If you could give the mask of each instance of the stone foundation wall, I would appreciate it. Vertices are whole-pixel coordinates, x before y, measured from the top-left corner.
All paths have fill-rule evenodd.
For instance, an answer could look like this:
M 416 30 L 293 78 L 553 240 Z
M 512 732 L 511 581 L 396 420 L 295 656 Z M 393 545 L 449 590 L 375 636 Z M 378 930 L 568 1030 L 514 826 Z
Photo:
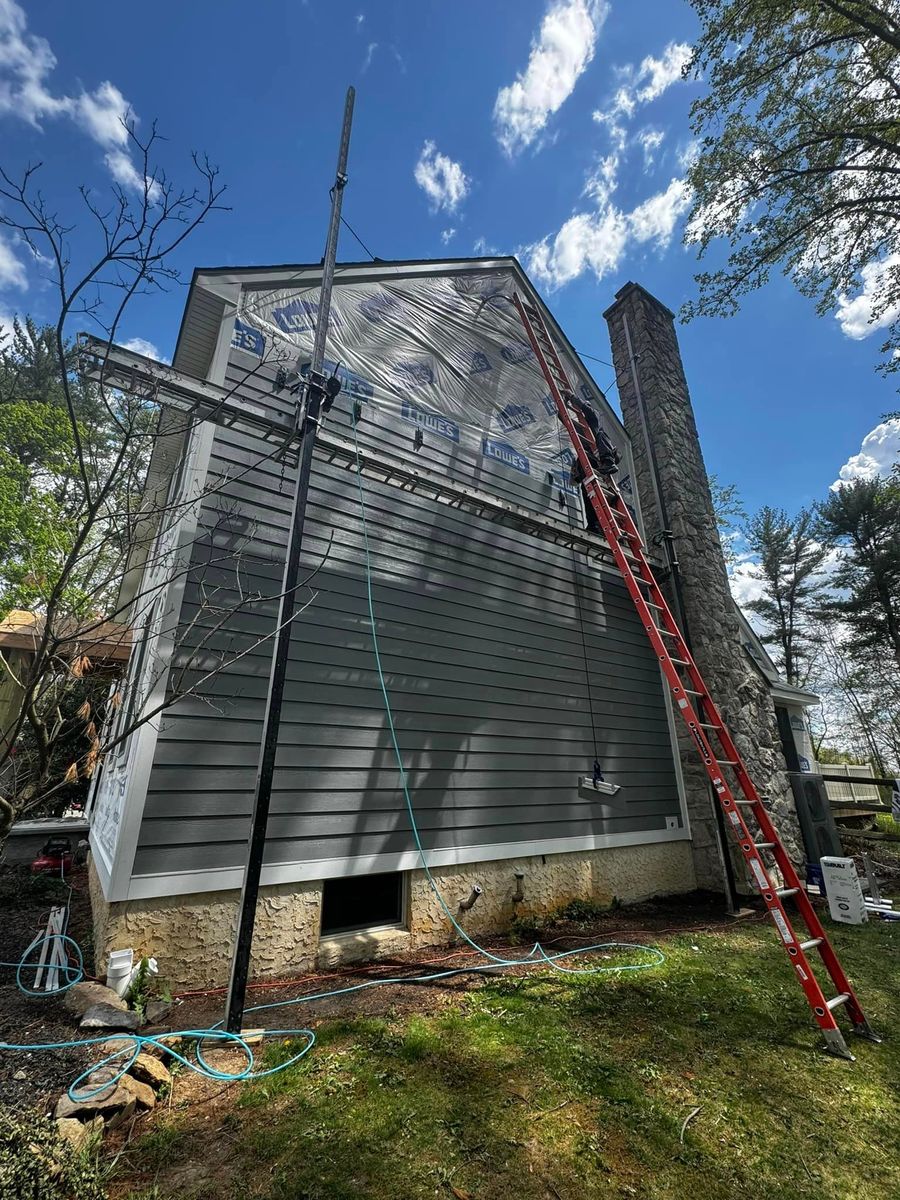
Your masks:
M 758 789 L 767 800 L 789 853 L 799 863 L 804 855 L 769 688 L 744 651 L 719 540 L 709 484 L 671 312 L 640 286 L 629 282 L 617 294 L 615 304 L 606 312 L 624 422 L 633 446 L 637 489 L 649 544 L 666 526 L 660 507 L 664 509 L 680 565 L 686 622 L 693 655 Z M 682 722 L 676 721 L 694 845 L 694 860 L 699 886 L 722 887 L 721 859 L 708 777 Z M 746 871 L 736 849 L 732 856 L 739 885 Z M 658 504 L 654 476 L 654 456 L 662 505 Z
M 575 899 L 631 903 L 657 896 L 691 891 L 696 885 L 690 843 L 683 841 L 501 860 L 434 869 L 433 876 L 444 900 L 466 932 L 475 937 L 505 931 L 514 916 L 536 917 L 548 914 Z M 407 927 L 319 939 L 322 882 L 271 885 L 261 888 L 250 972 L 255 977 L 288 977 L 312 969 L 454 943 L 458 938 L 422 870 L 409 872 Z M 237 915 L 238 889 L 143 900 L 107 903 L 91 864 L 91 886 L 98 974 L 103 971 L 110 950 L 131 947 L 138 954 L 158 957 L 161 977 L 175 990 L 219 986 L 227 984 Z M 459 906 L 477 883 L 484 891 L 472 909 L 460 913 Z M 517 871 L 523 871 L 524 901 L 513 902 Z

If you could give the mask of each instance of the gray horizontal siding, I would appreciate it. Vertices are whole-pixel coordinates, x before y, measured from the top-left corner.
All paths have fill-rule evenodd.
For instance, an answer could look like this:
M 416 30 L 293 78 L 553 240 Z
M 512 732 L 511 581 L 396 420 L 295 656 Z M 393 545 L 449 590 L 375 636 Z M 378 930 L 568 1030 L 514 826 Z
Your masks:
M 658 666 L 621 582 L 578 561 L 570 551 L 367 479 L 364 485 L 380 648 L 406 770 L 425 846 L 434 850 L 663 830 L 679 809 L 668 724 Z M 413 844 L 375 667 L 366 600 L 362 529 L 355 474 L 317 458 L 313 473 L 303 559 L 315 596 L 294 625 L 266 854 L 269 864 L 408 853 Z M 267 641 L 168 711 L 163 720 L 150 780 L 135 866 L 137 875 L 237 866 L 243 861 L 271 656 Z M 210 469 L 223 481 L 218 496 L 206 502 L 202 522 L 211 535 L 194 548 L 195 571 L 186 588 L 177 662 L 186 663 L 201 637 L 210 665 L 218 654 L 244 651 L 272 629 L 276 605 L 266 600 L 235 615 L 227 629 L 210 634 L 200 600 L 202 589 L 216 588 L 216 603 L 224 607 L 236 599 L 235 564 L 216 560 L 238 547 L 242 587 L 271 596 L 280 583 L 291 501 L 290 470 L 262 462 L 251 440 L 228 429 L 217 432 Z M 623 789 L 614 797 L 585 798 L 576 786 L 594 759 L 591 710 L 604 772 Z M 382 422 L 365 422 L 360 440 L 412 456 L 412 427 L 399 436 Z M 474 479 L 445 447 L 427 441 L 417 458 L 472 486 Z M 245 375 L 247 356 L 236 354 L 229 375 L 239 392 L 257 400 L 266 393 Z M 521 504 L 521 478 L 489 488 Z M 335 420 L 346 420 L 345 400 L 338 397 Z

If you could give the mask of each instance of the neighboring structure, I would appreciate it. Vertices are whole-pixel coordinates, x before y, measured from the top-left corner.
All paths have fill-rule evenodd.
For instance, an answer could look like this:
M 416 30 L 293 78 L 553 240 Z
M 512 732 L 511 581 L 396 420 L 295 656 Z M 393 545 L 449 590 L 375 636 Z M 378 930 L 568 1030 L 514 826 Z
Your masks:
M 500 928 L 516 913 L 544 913 L 575 898 L 635 899 L 720 884 L 707 784 L 684 788 L 669 702 L 655 659 L 615 569 L 559 545 L 548 530 L 585 529 L 580 497 L 568 482 L 568 457 L 541 377 L 508 299 L 514 289 L 541 303 L 515 259 L 340 265 L 328 358 L 339 365 L 344 385 L 327 426 L 350 440 L 355 414 L 362 455 L 430 469 L 459 489 L 476 489 L 507 509 L 488 517 L 370 477 L 363 481 L 374 600 L 384 664 L 406 772 L 428 861 L 452 909 L 480 885 L 484 893 L 459 919 L 474 933 Z M 157 956 L 176 985 L 222 983 L 228 971 L 269 668 L 272 629 L 291 501 L 291 470 L 248 435 L 204 424 L 184 444 L 165 418 L 148 483 L 149 493 L 187 500 L 178 525 L 159 533 L 183 567 L 145 619 L 151 634 L 132 664 L 130 705 L 155 705 L 171 685 L 172 671 L 201 673 L 209 655 L 243 653 L 242 659 L 132 735 L 105 765 L 92 806 L 93 888 L 98 955 L 125 945 Z M 443 942 L 453 933 L 420 869 L 393 755 L 372 649 L 357 473 L 324 448 L 316 452 L 303 562 L 314 577 L 295 627 L 254 949 L 254 971 L 283 974 L 356 954 L 377 954 Z M 294 402 L 285 383 L 310 357 L 320 270 L 318 266 L 196 271 L 174 360 L 179 370 L 232 388 L 247 404 L 289 413 Z M 699 662 L 717 693 L 741 695 L 738 738 L 776 783 L 782 770 L 768 697 L 742 651 L 724 574 L 717 541 L 675 528 L 691 545 L 682 547 L 686 597 L 692 572 L 711 571 L 700 583 L 716 608 L 715 624 L 733 650 L 714 653 L 692 627 Z M 578 388 L 592 400 L 622 456 L 620 482 L 628 495 L 636 466 L 642 505 L 658 528 L 627 380 L 622 383 L 625 429 L 551 317 Z M 662 306 L 631 285 L 644 313 L 626 288 L 611 316 L 618 377 L 629 368 L 614 321 L 627 310 L 643 347 L 640 372 L 663 351 L 672 371 L 674 334 L 661 329 Z M 596 754 L 620 792 L 612 798 L 578 789 Z M 220 610 L 255 592 L 270 599 L 244 605 L 224 631 L 203 608 L 212 588 Z M 153 570 L 132 562 L 125 596 L 153 584 Z M 664 388 L 689 413 L 684 376 Z M 705 479 L 678 468 L 678 484 L 706 489 Z M 655 380 L 641 382 L 652 423 Z M 680 417 L 683 438 L 697 433 Z

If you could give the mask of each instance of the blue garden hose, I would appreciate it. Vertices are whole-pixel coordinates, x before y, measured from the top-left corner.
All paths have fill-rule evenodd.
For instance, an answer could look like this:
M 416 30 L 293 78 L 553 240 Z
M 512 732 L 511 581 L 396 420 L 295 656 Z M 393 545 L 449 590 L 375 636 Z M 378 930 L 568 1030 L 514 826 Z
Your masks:
M 385 978 L 246 1008 L 245 1014 L 309 1003 L 387 985 L 433 982 L 466 973 L 545 964 L 569 975 L 597 975 L 645 970 L 665 963 L 665 955 L 657 948 L 635 943 L 607 942 L 549 954 L 539 941 L 523 957 L 511 958 L 498 955 L 477 944 L 461 926 L 443 898 L 428 865 L 409 790 L 380 653 L 373 593 L 371 558 L 356 420 L 352 424 L 356 457 L 356 477 L 363 537 L 367 603 L 371 628 L 374 657 L 390 735 L 414 841 L 424 873 L 445 915 L 460 938 L 488 961 L 481 965 L 455 968 L 425 975 Z M 212 1079 L 232 1082 L 257 1079 L 285 1070 L 308 1054 L 315 1042 L 315 1032 L 304 1028 L 264 1031 L 263 1037 L 304 1038 L 304 1046 L 284 1062 L 267 1069 L 256 1070 L 253 1049 L 239 1034 L 224 1031 L 220 1022 L 205 1030 L 185 1030 L 155 1035 L 120 1033 L 63 1042 L 22 1044 L 0 1042 L 0 1050 L 26 1051 L 55 1050 L 119 1041 L 124 1045 L 81 1073 L 67 1089 L 71 1101 L 86 1101 L 112 1087 L 129 1069 L 145 1047 L 161 1049 L 189 1069 Z M 4 967 L 15 967 L 17 986 L 27 995 L 55 995 L 67 990 L 84 977 L 81 950 L 73 939 L 61 933 L 65 946 L 70 947 L 75 962 L 57 969 L 65 974 L 65 982 L 50 992 L 39 991 L 24 984 L 24 972 L 38 965 L 30 961 L 32 953 L 54 934 L 33 943 L 18 963 L 0 963 Z M 560 965 L 563 959 L 606 950 L 625 950 L 646 955 L 644 961 L 614 966 L 594 966 L 579 970 Z M 202 1053 L 212 1043 L 241 1050 L 244 1065 L 226 1072 L 210 1064 Z M 79 1086 L 103 1066 L 113 1068 L 111 1075 L 96 1087 L 79 1090 Z M 188 1058 L 168 1043 L 190 1038 L 196 1042 L 195 1061 Z

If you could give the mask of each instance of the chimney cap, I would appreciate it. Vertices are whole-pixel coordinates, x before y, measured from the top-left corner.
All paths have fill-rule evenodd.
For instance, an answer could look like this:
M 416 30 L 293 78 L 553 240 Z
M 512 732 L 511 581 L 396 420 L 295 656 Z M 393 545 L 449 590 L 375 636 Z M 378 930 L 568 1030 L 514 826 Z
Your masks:
M 656 297 L 640 284 L 628 280 L 615 294 L 615 302 L 602 313 L 604 319 L 609 320 L 610 316 L 614 314 L 628 296 L 633 292 L 639 292 L 650 301 L 652 305 L 663 313 L 674 322 L 676 318 L 675 314 Z

